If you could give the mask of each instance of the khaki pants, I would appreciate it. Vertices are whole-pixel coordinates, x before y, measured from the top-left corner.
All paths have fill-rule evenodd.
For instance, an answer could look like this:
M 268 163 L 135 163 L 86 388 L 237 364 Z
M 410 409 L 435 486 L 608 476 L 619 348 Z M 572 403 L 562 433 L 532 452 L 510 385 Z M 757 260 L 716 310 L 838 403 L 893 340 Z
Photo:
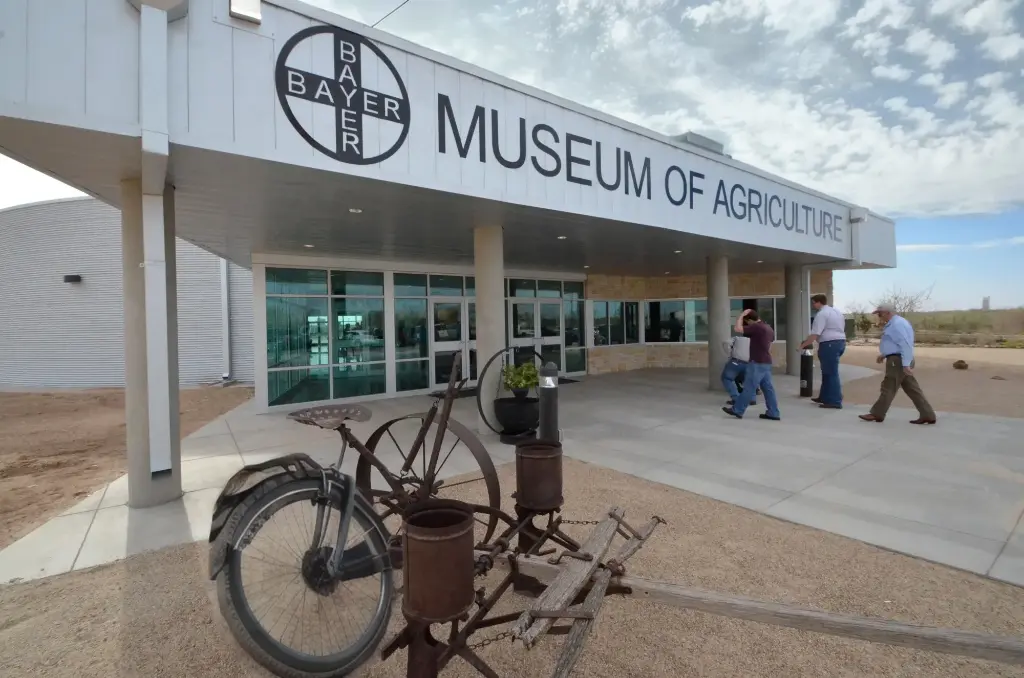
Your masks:
M 904 374 L 901 356 L 887 356 L 885 360 L 885 371 L 880 394 L 878 399 L 869 412 L 878 419 L 884 419 L 898 391 L 902 388 L 917 409 L 922 419 L 931 420 L 936 419 L 936 414 L 927 400 L 915 376 Z

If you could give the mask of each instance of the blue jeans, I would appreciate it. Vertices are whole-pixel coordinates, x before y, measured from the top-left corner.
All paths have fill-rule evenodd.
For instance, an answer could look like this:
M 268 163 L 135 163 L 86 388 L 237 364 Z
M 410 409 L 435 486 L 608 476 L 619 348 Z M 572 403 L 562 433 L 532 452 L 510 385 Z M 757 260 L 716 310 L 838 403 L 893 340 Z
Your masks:
M 846 343 L 843 339 L 831 341 L 820 342 L 818 354 L 822 379 L 819 397 L 823 404 L 827 404 L 841 406 L 843 399 L 841 384 L 839 376 L 840 357 L 845 353 Z
M 740 393 L 736 383 L 737 378 L 744 377 L 747 368 L 747 364 L 733 359 L 729 359 L 724 368 L 721 377 L 722 383 L 724 387 L 731 399 L 735 400 L 739 397 Z
M 731 408 L 735 413 L 742 416 L 754 398 L 757 388 L 760 388 L 765 399 L 767 415 L 773 418 L 781 418 L 777 398 L 772 379 L 772 368 L 771 364 L 751 363 L 747 364 L 743 390 Z

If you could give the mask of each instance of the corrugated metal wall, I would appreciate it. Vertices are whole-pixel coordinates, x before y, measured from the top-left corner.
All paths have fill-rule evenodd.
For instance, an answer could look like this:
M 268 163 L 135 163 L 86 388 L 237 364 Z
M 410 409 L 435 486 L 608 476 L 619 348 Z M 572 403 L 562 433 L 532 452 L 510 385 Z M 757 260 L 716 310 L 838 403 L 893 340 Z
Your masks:
M 0 386 L 55 387 L 121 386 L 124 382 L 123 311 L 120 212 L 90 197 L 30 205 L 0 211 Z M 180 382 L 187 385 L 221 380 L 223 370 L 220 277 L 219 258 L 179 239 L 177 245 Z M 252 277 L 249 270 L 230 264 L 229 268 L 232 371 L 235 380 L 253 381 Z M 63 283 L 64 274 L 81 274 L 82 284 Z

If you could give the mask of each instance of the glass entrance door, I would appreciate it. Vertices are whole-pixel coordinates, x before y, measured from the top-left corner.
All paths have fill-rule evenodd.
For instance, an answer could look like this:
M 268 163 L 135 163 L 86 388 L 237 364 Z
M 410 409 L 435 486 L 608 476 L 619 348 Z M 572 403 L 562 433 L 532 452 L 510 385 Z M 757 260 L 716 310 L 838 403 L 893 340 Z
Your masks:
M 509 300 L 509 311 L 510 345 L 517 349 L 514 353 L 515 364 L 521 364 L 534 357 L 534 352 L 540 354 L 543 365 L 550 362 L 557 366 L 560 373 L 564 372 L 562 351 L 563 343 L 563 322 L 561 301 L 519 300 Z
M 441 299 L 433 297 L 430 304 L 431 342 L 431 382 L 433 386 L 444 387 L 449 381 L 456 352 L 462 351 L 460 376 L 470 379 L 470 383 L 476 383 L 476 313 L 474 301 L 461 298 L 449 298 Z

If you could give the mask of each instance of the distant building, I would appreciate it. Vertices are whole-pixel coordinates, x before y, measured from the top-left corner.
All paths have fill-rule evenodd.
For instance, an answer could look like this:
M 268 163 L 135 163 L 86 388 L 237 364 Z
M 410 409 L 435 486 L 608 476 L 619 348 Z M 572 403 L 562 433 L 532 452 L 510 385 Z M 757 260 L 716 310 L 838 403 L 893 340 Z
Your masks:
M 990 310 L 990 297 L 986 296 L 987 297 L 983 297 L 982 304 L 982 310 L 986 311 Z

